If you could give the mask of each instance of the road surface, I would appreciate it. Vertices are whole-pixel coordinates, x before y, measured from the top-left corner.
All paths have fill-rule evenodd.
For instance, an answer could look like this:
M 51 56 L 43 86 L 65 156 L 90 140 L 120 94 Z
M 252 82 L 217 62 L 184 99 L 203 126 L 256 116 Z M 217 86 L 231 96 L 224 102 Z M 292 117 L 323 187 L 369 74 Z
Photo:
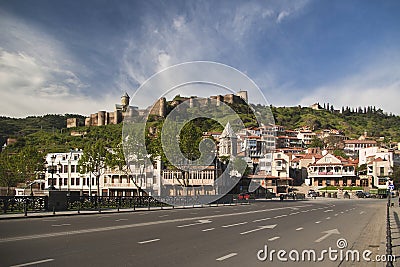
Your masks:
M 340 250 L 345 253 L 351 249 L 359 249 L 361 258 L 362 250 L 369 249 L 373 253 L 368 257 L 374 261 L 376 254 L 385 254 L 382 234 L 385 213 L 386 201 L 370 199 L 348 200 L 325 199 L 319 200 L 274 202 L 270 201 L 261 201 L 245 205 L 135 212 L 62 217 L 32 218 L 0 221 L 0 266 L 181 266 L 334 266 L 385 266 L 374 262 L 340 260 Z M 315 252 L 317 261 L 313 261 L 311 250 Z M 330 259 L 328 253 L 329 249 L 331 249 Z M 332 250 L 337 250 L 336 255 Z

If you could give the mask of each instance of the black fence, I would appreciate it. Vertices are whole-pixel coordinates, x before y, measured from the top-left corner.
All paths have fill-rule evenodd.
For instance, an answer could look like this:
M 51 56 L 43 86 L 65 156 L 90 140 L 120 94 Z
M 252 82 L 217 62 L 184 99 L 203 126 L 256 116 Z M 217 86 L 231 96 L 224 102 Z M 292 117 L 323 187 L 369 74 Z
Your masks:
M 0 196 L 0 205 L 1 213 L 22 213 L 33 212 L 48 211 L 48 196 Z
M 209 196 L 210 199 L 205 198 L 201 198 L 197 196 L 170 196 L 156 199 L 150 196 L 93 196 L 74 194 L 69 194 L 64 191 L 50 191 L 48 196 L 0 196 L 0 214 L 7 214 L 30 213 L 41 212 L 76 211 L 98 211 L 116 209 L 134 209 L 145 208 L 149 209 L 154 208 L 173 207 L 166 203 L 170 203 L 176 206 L 203 206 L 204 203 L 211 203 L 211 205 L 242 204 L 254 201 L 253 198 L 240 200 L 237 195 L 229 194 L 221 196 L 216 201 L 214 196 Z
M 100 210 L 115 209 L 132 209 L 141 208 L 162 207 L 167 205 L 160 202 L 153 198 L 149 196 L 132 196 L 128 197 L 118 196 L 68 196 L 67 199 L 67 210 L 73 211 L 88 210 Z

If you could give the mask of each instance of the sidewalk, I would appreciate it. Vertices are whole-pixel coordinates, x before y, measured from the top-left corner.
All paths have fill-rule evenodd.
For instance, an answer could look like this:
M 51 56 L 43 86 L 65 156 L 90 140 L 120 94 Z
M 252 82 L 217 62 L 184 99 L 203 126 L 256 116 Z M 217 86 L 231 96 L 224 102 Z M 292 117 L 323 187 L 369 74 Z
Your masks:
M 372 253 L 370 257 L 371 259 L 377 255 L 386 255 L 386 245 L 387 215 L 386 211 L 387 206 L 387 202 L 381 202 L 382 206 L 378 207 L 370 220 L 362 230 L 363 235 L 362 233 L 357 240 L 349 249 L 361 251 L 370 250 Z M 380 267 L 386 267 L 386 262 L 343 262 L 338 266 L 343 267 L 357 266 Z M 392 254 L 400 257 L 400 247 L 393 247 Z M 394 211 L 400 212 L 400 208 L 394 208 L 390 208 L 391 218 Z M 393 240 L 398 244 L 400 244 L 400 239 Z M 391 222 L 392 229 L 396 226 Z M 392 230 L 392 238 L 395 231 Z M 398 237 L 400 235 L 397 231 Z M 393 265 L 396 266 L 396 263 Z
M 398 198 L 394 198 L 396 199 L 392 199 L 392 203 L 394 203 L 394 207 L 390 207 L 390 223 L 392 242 L 392 254 L 396 256 L 396 262 L 394 262 L 394 266 L 398 266 L 400 263 L 400 209 L 399 205 Z

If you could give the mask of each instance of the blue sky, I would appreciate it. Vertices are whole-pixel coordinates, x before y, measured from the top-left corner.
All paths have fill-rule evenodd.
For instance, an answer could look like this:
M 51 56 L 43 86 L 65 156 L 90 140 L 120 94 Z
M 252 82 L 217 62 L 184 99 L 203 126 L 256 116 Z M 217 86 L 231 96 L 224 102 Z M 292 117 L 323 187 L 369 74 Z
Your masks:
M 245 73 L 255 81 L 271 104 L 277 106 L 310 105 L 315 102 L 329 102 L 338 108 L 344 105 L 355 107 L 369 105 L 380 107 L 386 111 L 400 115 L 400 1 L 174 1 L 44 1 L 0 0 L 0 115 L 18 117 L 51 113 L 79 113 L 84 115 L 101 110 L 112 110 L 125 90 L 131 95 L 151 75 L 169 66 L 184 62 L 198 60 L 214 61 L 229 65 Z

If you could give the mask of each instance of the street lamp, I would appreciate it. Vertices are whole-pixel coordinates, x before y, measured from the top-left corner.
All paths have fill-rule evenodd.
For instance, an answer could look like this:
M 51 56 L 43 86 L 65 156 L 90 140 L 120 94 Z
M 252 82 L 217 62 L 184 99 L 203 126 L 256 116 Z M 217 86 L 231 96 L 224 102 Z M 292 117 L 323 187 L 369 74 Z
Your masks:
M 48 186 L 49 190 L 53 190 L 55 189 L 54 182 L 55 165 L 54 164 L 56 157 L 56 156 L 54 153 L 51 157 L 51 166 L 48 167 L 48 172 L 52 173 L 51 174 L 51 185 Z

